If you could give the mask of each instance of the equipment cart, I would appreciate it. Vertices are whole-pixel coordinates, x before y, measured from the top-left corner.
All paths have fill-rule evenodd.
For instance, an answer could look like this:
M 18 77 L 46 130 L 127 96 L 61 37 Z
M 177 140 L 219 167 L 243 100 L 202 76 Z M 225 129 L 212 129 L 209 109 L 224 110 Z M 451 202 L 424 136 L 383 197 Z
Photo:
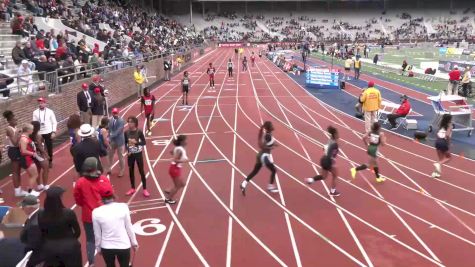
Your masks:
M 468 136 L 471 136 L 472 132 L 474 128 L 472 125 L 472 114 L 473 110 L 472 105 L 468 105 L 466 98 L 456 95 L 442 95 L 428 97 L 434 109 L 435 115 L 429 127 L 429 132 L 432 132 L 433 129 L 437 129 L 444 114 L 452 114 L 453 131 L 468 131 Z

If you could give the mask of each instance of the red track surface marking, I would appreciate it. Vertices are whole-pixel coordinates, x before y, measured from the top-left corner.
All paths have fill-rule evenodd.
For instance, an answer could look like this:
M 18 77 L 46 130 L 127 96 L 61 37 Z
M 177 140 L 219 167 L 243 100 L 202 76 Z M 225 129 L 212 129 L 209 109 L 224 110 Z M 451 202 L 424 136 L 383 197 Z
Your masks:
M 266 59 L 257 59 L 257 65 L 248 72 L 240 72 L 241 62 L 234 58 L 233 49 L 219 49 L 201 58 L 199 62 L 189 68 L 193 83 L 189 100 L 194 106 L 185 109 L 181 104 L 180 74 L 153 92 L 159 100 L 154 114 L 160 119 L 152 129 L 152 136 L 147 137 L 146 158 L 147 187 L 152 195 L 149 200 L 141 195 L 141 190 L 130 199 L 123 196 L 129 185 L 129 177 L 117 178 L 117 165 L 111 179 L 121 201 L 129 203 L 141 247 L 135 259 L 134 266 L 316 266 L 469 266 L 475 259 L 473 253 L 475 238 L 472 229 L 475 225 L 475 210 L 472 204 L 475 196 L 474 174 L 464 170 L 475 169 L 475 162 L 457 156 L 444 170 L 442 181 L 428 178 L 435 156 L 433 148 L 388 132 L 390 145 L 380 150 L 384 156 L 380 161 L 381 173 L 389 178 L 384 184 L 375 184 L 372 172 L 363 172 L 352 182 L 348 169 L 367 160 L 365 150 L 360 138 L 363 131 L 363 122 L 321 103 Z M 272 195 L 265 191 L 269 177 L 268 169 L 263 168 L 248 188 L 246 197 L 241 196 L 239 184 L 255 164 L 257 130 L 263 120 L 273 120 L 276 129 L 275 136 L 280 146 L 273 153 L 278 173 L 278 183 L 281 193 Z M 324 129 L 330 124 L 339 127 L 342 155 L 336 160 L 341 174 L 337 188 L 343 195 L 334 199 L 328 196 L 327 183 L 318 183 L 310 187 L 303 184 L 302 179 L 313 175 L 321 169 L 318 165 L 327 136 Z M 188 184 L 178 196 L 179 203 L 175 206 L 164 205 L 163 189 L 170 187 L 172 182 L 168 174 L 172 136 L 183 133 L 188 135 L 188 155 L 191 161 L 182 173 Z M 50 171 L 54 183 L 69 189 L 64 196 L 65 206 L 73 207 L 71 183 L 75 173 L 70 164 L 71 158 L 68 149 L 60 149 L 55 156 L 55 167 Z M 204 72 L 209 61 L 217 67 L 215 92 L 208 90 L 207 77 Z M 137 100 L 124 110 L 123 117 L 138 116 L 142 126 L 143 120 Z M 225 63 L 231 55 L 236 69 L 233 80 L 226 77 Z M 5 188 L 4 199 L 10 204 L 19 201 L 11 196 L 13 190 L 7 181 L 0 186 Z M 96 266 L 105 266 L 98 256 Z M 358 91 L 357 87 L 348 86 L 351 91 Z M 422 94 L 410 97 L 426 98 Z M 389 86 L 377 80 L 377 84 Z

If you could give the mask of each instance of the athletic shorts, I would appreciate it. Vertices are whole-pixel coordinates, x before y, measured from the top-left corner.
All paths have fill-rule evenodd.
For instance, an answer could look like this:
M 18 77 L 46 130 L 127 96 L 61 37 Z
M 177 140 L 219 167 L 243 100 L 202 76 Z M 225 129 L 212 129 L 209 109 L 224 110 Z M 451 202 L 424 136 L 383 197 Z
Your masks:
M 183 85 L 182 88 L 182 92 L 187 93 L 189 92 L 189 86 L 187 85 Z
M 267 159 L 269 163 L 273 163 L 273 158 L 271 154 L 269 153 L 261 152 L 257 154 L 257 161 L 264 165 L 266 165 L 266 159 Z
M 435 146 L 436 150 L 437 150 L 441 152 L 445 153 L 449 151 L 449 145 L 447 139 L 443 138 L 437 138 L 436 143 L 435 141 Z
M 367 153 L 368 155 L 374 158 L 376 158 L 377 157 L 378 147 L 379 146 L 371 144 L 368 146 Z
M 7 152 L 8 156 L 11 161 L 20 161 L 21 157 L 21 153 L 19 147 L 9 147 Z
M 181 168 L 176 165 L 178 164 L 170 164 L 169 170 L 169 174 L 173 179 L 181 177 Z
M 154 117 L 152 112 L 149 113 L 145 112 L 145 117 L 148 119 L 152 119 L 153 121 L 153 117 Z
M 325 156 L 323 156 L 320 161 L 320 164 L 323 170 L 330 171 L 331 171 L 333 167 L 334 161 L 331 157 Z
M 352 69 L 349 68 L 345 68 L 345 71 L 350 71 Z
M 29 168 L 34 162 L 33 157 L 31 156 L 22 156 L 20 160 L 20 164 L 21 168 L 25 169 L 25 170 Z

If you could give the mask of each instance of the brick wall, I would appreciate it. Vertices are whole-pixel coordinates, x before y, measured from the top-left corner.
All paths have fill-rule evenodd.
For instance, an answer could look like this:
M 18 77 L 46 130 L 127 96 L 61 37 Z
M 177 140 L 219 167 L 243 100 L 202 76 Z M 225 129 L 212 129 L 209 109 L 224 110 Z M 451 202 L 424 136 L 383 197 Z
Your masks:
M 62 134 L 66 132 L 66 126 L 67 118 L 72 114 L 78 112 L 76 101 L 76 95 L 81 90 L 81 84 L 85 82 L 90 84 L 91 79 L 72 82 L 61 86 L 61 93 L 57 94 L 50 94 L 45 91 L 30 95 L 20 96 L 4 102 L 0 102 L 0 109 L 1 113 L 6 110 L 11 110 L 15 113 L 20 128 L 23 123 L 31 122 L 33 111 L 38 108 L 37 98 L 42 97 L 47 98 L 48 107 L 54 111 L 58 122 L 58 128 L 57 133 Z M 134 99 L 137 93 L 136 86 L 133 76 L 134 67 L 128 67 L 100 75 L 104 80 L 104 84 L 109 93 L 109 106 L 112 107 L 123 103 L 128 100 Z M 162 80 L 164 76 L 163 65 L 163 58 L 157 58 L 144 63 L 147 69 L 147 76 L 157 76 L 154 78 L 149 79 L 147 86 L 153 86 Z M 185 67 L 190 64 L 192 60 L 202 55 L 205 50 L 196 48 L 182 55 L 185 61 L 182 67 Z M 1 118 L 0 136 L 1 144 L 5 139 L 6 119 Z M 3 160 L 0 165 L 8 164 L 8 158 L 5 152 L 3 152 Z M 176 56 L 173 59 L 175 62 Z

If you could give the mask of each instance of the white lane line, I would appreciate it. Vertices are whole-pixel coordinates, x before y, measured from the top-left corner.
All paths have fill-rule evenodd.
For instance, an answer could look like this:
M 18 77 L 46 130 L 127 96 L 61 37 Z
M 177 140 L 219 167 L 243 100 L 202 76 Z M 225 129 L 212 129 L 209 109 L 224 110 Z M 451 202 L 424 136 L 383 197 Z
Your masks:
M 176 215 L 179 211 L 188 187 L 192 172 L 190 172 L 177 207 L 176 214 L 173 211 L 169 205 L 166 205 L 169 211 L 173 218 L 173 220 L 168 228 L 166 237 L 163 244 L 156 261 L 155 266 L 158 267 L 163 259 L 164 254 L 173 229 L 176 224 L 179 227 L 183 234 L 185 238 L 193 249 L 201 261 L 205 266 L 210 266 L 198 250 L 186 232 L 185 233 L 183 227 L 178 220 Z M 177 132 L 181 127 L 191 113 L 191 110 L 187 112 L 180 125 L 179 125 L 175 131 L 174 124 L 174 113 L 175 109 L 173 109 L 171 118 L 172 132 L 172 136 L 170 137 L 170 141 L 175 137 Z M 162 197 L 164 197 L 163 192 L 155 176 L 154 172 L 152 172 L 153 179 Z M 203 94 L 206 90 L 206 86 L 202 91 L 197 99 L 197 103 L 199 99 Z M 149 168 L 152 169 L 156 165 L 150 166 L 149 162 Z M 175 101 L 175 105 L 177 104 L 179 100 Z M 201 77 L 205 74 L 204 71 L 200 77 Z M 148 159 L 148 154 L 146 151 L 146 156 Z M 195 108 L 198 106 L 196 104 Z
M 298 248 L 295 238 L 292 226 L 290 220 L 288 213 L 284 213 L 284 215 L 288 229 L 289 234 L 293 251 L 297 266 L 301 267 L 302 265 Z M 280 184 L 280 180 L 278 174 L 275 175 L 275 180 L 279 191 L 279 195 L 281 203 L 286 207 L 286 203 L 283 194 L 283 189 Z M 256 88 L 254 84 L 254 79 L 253 79 L 251 74 L 249 72 L 249 75 L 254 94 L 255 100 L 257 96 Z M 263 125 L 263 120 L 261 115 L 259 112 L 260 117 L 259 117 L 261 125 L 262 123 Z M 258 68 L 259 72 L 260 72 L 259 66 Z
M 440 260 L 435 254 L 421 238 L 415 232 L 407 223 L 396 211 L 395 209 L 390 206 L 388 207 L 391 211 L 400 221 L 416 239 L 426 250 L 434 259 L 440 262 Z M 379 197 L 384 198 L 380 193 L 365 177 L 366 182 Z M 370 260 L 364 249 L 358 241 L 358 244 L 364 256 L 368 260 Z M 295 129 L 290 123 L 287 118 L 288 124 L 283 123 L 292 131 L 296 133 Z M 286 86 L 276 76 L 275 78 L 280 81 L 281 84 L 290 95 L 293 95 Z M 298 100 L 294 99 L 301 107 L 306 113 L 310 117 L 311 117 L 305 109 L 302 107 L 306 106 Z M 285 116 L 283 109 L 289 110 L 279 103 L 278 101 L 278 104 Z M 302 121 L 305 120 L 299 116 L 297 118 Z M 324 129 L 320 127 L 320 130 L 325 133 Z M 342 151 L 342 152 L 346 158 L 348 158 L 346 154 Z M 324 106 L 323 108 L 330 113 Z M 372 265 L 371 261 L 367 262 Z M 277 119 L 279 119 L 275 116 L 272 116 Z M 354 167 L 356 166 L 353 164 L 351 165 Z M 360 138 L 357 134 L 356 137 Z M 343 123 L 345 122 L 339 120 Z M 283 122 L 280 119 L 278 120 Z

